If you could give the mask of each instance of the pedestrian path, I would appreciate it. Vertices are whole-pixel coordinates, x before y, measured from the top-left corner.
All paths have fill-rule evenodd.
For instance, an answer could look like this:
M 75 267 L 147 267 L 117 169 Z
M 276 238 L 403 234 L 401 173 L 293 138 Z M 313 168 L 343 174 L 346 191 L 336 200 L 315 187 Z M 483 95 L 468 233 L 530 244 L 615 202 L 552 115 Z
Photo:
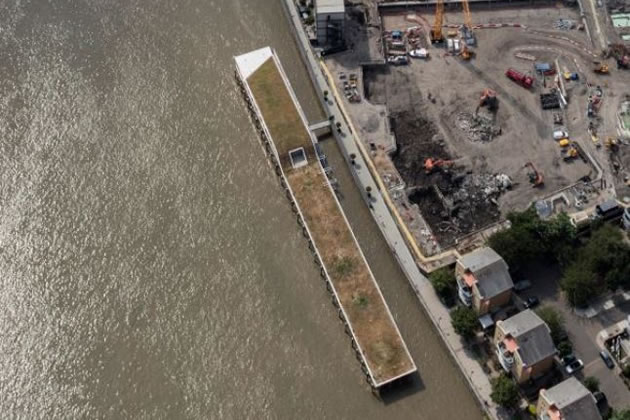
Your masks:
M 598 299 L 587 307 L 583 309 L 575 309 L 575 312 L 578 316 L 589 319 L 594 317 L 601 313 L 614 308 L 630 301 L 630 293 L 623 291 Z

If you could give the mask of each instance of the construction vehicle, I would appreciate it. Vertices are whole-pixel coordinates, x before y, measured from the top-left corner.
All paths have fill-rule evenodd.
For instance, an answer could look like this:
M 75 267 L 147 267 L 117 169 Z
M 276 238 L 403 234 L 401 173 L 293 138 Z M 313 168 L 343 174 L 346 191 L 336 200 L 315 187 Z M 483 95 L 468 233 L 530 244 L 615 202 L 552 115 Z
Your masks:
M 443 22 L 444 6 L 443 0 L 437 0 L 436 4 L 436 8 L 435 17 L 432 29 L 430 31 L 430 39 L 432 43 L 441 43 L 444 41 L 444 37 L 442 31 Z
M 505 73 L 507 77 L 524 87 L 528 89 L 532 87 L 535 80 L 530 76 L 525 75 L 510 67 Z
M 425 166 L 425 172 L 427 175 L 433 173 L 434 169 L 441 168 L 451 166 L 455 163 L 454 162 L 449 160 L 437 159 L 431 158 L 427 158 L 425 161 L 424 168 Z
M 622 44 L 612 44 L 606 52 L 605 51 L 604 57 L 614 57 L 616 61 L 619 68 L 626 69 L 630 69 L 630 48 Z
M 558 144 L 561 148 L 564 148 L 570 145 L 570 140 L 568 138 L 564 138 L 559 141 Z
M 498 108 L 498 100 L 495 91 L 491 89 L 487 88 L 483 90 L 480 99 L 479 104 L 477 109 L 480 107 L 487 106 L 489 110 L 494 111 Z
M 562 157 L 565 162 L 571 161 L 573 159 L 578 157 L 579 155 L 578 149 L 576 147 L 572 142 L 568 147 L 562 149 L 561 152 Z
M 599 138 L 597 134 L 596 128 L 592 122 L 590 123 L 589 124 L 588 131 L 591 136 L 592 141 L 594 145 L 598 148 L 600 148 L 601 144 Z
M 529 180 L 533 187 L 539 187 L 544 185 L 544 178 L 543 174 L 538 171 L 532 162 L 527 162 L 524 167 L 526 168 L 530 168 L 531 170 L 528 174 Z
M 469 60 L 470 59 L 474 56 L 474 52 L 470 50 L 465 42 L 462 42 L 463 46 L 461 50 L 460 56 L 465 60 Z
M 612 136 L 608 136 L 605 141 L 605 144 L 606 148 L 611 149 L 609 150 L 616 151 L 618 148 L 618 139 Z
M 593 64 L 593 70 L 595 73 L 602 74 L 609 74 L 609 68 L 607 64 L 599 61 L 594 61 Z

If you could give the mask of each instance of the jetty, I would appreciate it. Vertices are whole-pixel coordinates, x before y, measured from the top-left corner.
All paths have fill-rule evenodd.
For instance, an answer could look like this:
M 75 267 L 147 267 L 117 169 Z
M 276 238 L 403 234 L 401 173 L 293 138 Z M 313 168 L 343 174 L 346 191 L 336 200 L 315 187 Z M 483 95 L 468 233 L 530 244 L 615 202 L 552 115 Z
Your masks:
M 235 57 L 237 79 L 265 148 L 300 224 L 328 289 L 351 341 L 353 348 L 371 387 L 377 391 L 415 373 L 417 369 L 344 213 L 322 163 L 325 158 L 321 155 L 315 138 L 283 69 L 274 51 L 268 47 Z

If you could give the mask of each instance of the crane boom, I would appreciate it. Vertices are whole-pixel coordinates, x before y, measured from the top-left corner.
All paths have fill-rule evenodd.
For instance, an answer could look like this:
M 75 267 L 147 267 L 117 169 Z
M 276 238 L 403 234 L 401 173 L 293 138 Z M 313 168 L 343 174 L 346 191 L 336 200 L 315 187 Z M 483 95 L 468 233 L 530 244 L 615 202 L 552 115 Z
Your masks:
M 444 5 L 443 0 L 437 0 L 436 5 L 436 9 L 434 22 L 433 27 L 430 33 L 431 42 L 435 43 L 442 42 L 443 40 L 442 30 L 443 22 Z
M 471 34 L 473 29 L 472 26 L 472 19 L 469 5 L 468 0 L 462 0 L 462 5 L 464 13 L 464 25 Z

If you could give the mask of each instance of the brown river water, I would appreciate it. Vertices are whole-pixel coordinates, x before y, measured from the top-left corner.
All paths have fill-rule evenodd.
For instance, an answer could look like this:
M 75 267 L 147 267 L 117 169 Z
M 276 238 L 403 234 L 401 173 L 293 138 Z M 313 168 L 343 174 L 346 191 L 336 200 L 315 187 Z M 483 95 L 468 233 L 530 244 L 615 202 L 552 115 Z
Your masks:
M 0 418 L 134 418 L 431 419 L 479 419 L 481 415 L 462 377 L 437 336 L 358 195 L 334 143 L 324 144 L 343 187 L 343 203 L 421 374 L 412 386 L 383 403 L 372 396 L 278 182 L 267 162 L 234 81 L 232 56 L 266 45 L 275 47 L 309 116 L 316 121 L 320 112 L 279 0 L 0 0 L 0 396 Z

